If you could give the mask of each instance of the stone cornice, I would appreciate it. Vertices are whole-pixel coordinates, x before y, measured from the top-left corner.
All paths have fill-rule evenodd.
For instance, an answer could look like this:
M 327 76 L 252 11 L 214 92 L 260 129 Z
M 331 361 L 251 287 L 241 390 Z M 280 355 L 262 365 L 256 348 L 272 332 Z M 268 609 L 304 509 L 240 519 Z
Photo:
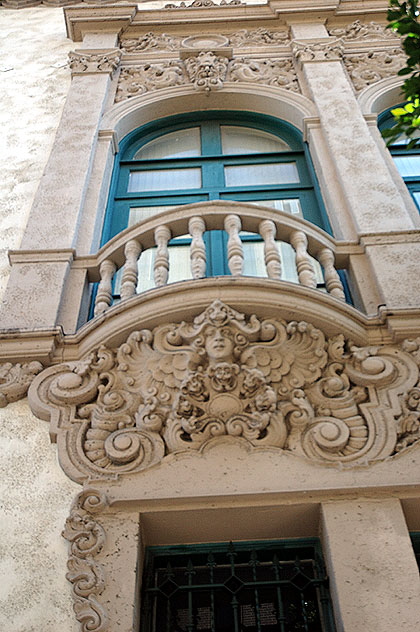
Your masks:
M 131 24 L 137 12 L 137 4 L 115 4 L 103 6 L 80 5 L 68 7 L 64 9 L 67 33 L 68 37 L 74 41 L 82 41 L 84 34 L 98 32 L 119 33 L 125 28 Z

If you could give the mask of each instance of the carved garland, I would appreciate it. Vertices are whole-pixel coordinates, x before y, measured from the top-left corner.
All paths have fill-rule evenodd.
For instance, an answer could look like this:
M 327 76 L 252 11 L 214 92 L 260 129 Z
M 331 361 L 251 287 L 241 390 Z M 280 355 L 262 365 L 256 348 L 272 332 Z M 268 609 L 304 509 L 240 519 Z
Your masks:
M 106 612 L 98 597 L 103 591 L 105 587 L 105 579 L 102 565 L 96 560 L 96 556 L 101 552 L 105 543 L 105 531 L 94 515 L 103 510 L 107 505 L 107 498 L 101 493 L 92 489 L 87 489 L 78 495 L 73 504 L 62 535 L 70 542 L 70 554 L 66 577 L 72 585 L 75 612 L 77 620 L 81 623 L 81 632 L 104 632 L 107 628 L 108 620 Z
M 118 349 L 112 350 L 103 346 L 82 361 L 49 368 L 36 378 L 31 388 L 30 397 L 34 412 L 40 416 L 58 418 L 59 448 L 67 451 L 63 462 L 73 477 L 114 477 L 119 473 L 140 471 L 159 462 L 172 452 L 198 450 L 214 437 L 239 436 L 256 447 L 271 446 L 292 452 L 322 464 L 340 463 L 350 466 L 387 458 L 419 440 L 420 400 L 419 368 L 420 358 L 420 341 L 408 341 L 401 347 L 378 346 L 358 348 L 339 335 L 329 339 L 310 323 L 248 318 L 216 300 L 191 323 L 171 324 L 132 333 Z

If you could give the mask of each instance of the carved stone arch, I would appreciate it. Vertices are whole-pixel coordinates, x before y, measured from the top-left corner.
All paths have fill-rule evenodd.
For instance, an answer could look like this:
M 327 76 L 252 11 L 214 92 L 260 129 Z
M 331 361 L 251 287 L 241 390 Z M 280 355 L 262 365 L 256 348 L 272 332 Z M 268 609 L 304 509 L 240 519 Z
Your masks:
M 404 99 L 401 89 L 403 78 L 395 76 L 381 80 L 363 89 L 358 96 L 358 101 L 364 115 L 374 114 L 378 114 L 389 108 L 398 104 Z
M 221 110 L 236 110 L 251 111 L 276 117 L 293 125 L 303 132 L 305 118 L 317 116 L 316 108 L 308 98 L 300 94 L 288 91 L 282 88 L 258 84 L 258 94 L 253 84 L 239 82 L 234 84 L 226 82 L 222 91 L 206 93 L 197 92 L 191 86 L 177 86 L 147 93 L 118 103 L 110 108 L 103 117 L 100 127 L 101 132 L 114 131 L 118 141 L 138 127 L 156 119 L 156 104 L 159 104 L 159 118 L 166 116 L 180 114 L 195 111 L 214 109 Z

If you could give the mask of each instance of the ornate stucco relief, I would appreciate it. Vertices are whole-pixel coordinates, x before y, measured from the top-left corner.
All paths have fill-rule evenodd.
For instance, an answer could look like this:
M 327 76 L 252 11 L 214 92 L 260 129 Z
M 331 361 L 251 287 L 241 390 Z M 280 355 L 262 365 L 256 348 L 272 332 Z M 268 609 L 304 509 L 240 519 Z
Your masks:
M 81 623 L 81 632 L 104 632 L 108 627 L 108 620 L 105 608 L 98 599 L 105 587 L 105 577 L 103 567 L 95 558 L 103 548 L 106 538 L 104 529 L 95 516 L 107 506 L 107 500 L 104 494 L 92 489 L 86 489 L 77 496 L 73 504 L 62 535 L 70 543 L 67 578 L 72 585 L 74 608 L 77 620 Z
M 237 31 L 218 34 L 209 34 L 197 36 L 191 36 L 186 38 L 165 33 L 159 33 L 149 32 L 136 39 L 122 39 L 121 44 L 122 50 L 127 53 L 136 53 L 151 50 L 177 50 L 182 47 L 209 48 L 213 49 L 222 46 L 244 47 L 257 46 L 283 46 L 290 43 L 289 34 L 288 29 L 275 30 L 271 30 L 261 27 L 256 29 L 242 29 Z
M 35 377 L 43 368 L 42 364 L 36 360 L 31 362 L 22 364 L 20 363 L 15 364 L 9 363 L 0 364 L 0 408 L 5 406 L 9 403 L 17 401 L 25 396 L 31 383 Z
M 30 390 L 30 402 L 36 414 L 53 420 L 52 432 L 60 434 L 59 450 L 64 451 L 61 460 L 72 477 L 113 477 L 119 473 L 139 471 L 158 463 L 170 453 L 197 450 L 216 437 L 240 436 L 256 448 L 268 446 L 289 451 L 321 464 L 358 465 L 389 457 L 419 439 L 420 398 L 419 381 L 420 341 L 408 341 L 402 346 L 357 347 L 340 335 L 330 338 L 309 323 L 278 320 L 260 320 L 255 316 L 248 317 L 215 300 L 206 310 L 191 322 L 174 323 L 132 333 L 117 350 L 102 346 L 83 360 L 49 368 L 36 378 Z
M 398 72 L 405 64 L 406 56 L 400 48 L 396 48 L 386 51 L 373 51 L 350 55 L 345 56 L 344 63 L 356 91 L 360 91 L 366 87 L 382 79 L 390 77 L 396 76 Z
M 286 59 L 266 59 L 238 58 L 230 60 L 223 56 L 210 52 L 202 52 L 195 56 L 190 56 L 185 61 L 179 60 L 146 63 L 137 65 L 133 68 L 123 68 L 120 74 L 116 96 L 116 102 L 154 90 L 166 87 L 187 84 L 192 84 L 195 89 L 205 91 L 222 88 L 225 81 L 237 82 L 238 81 L 275 85 L 299 93 L 299 88 L 295 72 L 291 61 Z
M 309 42 L 309 41 L 297 41 L 292 42 L 292 51 L 297 61 L 301 64 L 308 62 L 336 61 L 342 59 L 344 48 L 341 40 L 330 38 L 322 41 Z
M 192 0 L 194 1 L 188 4 L 183 1 L 178 4 L 170 3 L 165 5 L 164 9 L 175 9 L 198 8 L 218 7 L 229 6 L 245 6 L 246 3 L 244 3 L 240 0 L 222 0 L 217 3 L 212 0 Z
M 355 20 L 353 23 L 349 24 L 344 27 L 328 29 L 331 36 L 341 38 L 346 41 L 351 41 L 356 42 L 368 40 L 398 39 L 398 37 L 391 29 L 386 29 L 383 25 L 373 21 L 367 23 L 363 23 L 359 20 Z
M 111 49 L 108 51 L 103 51 L 97 52 L 89 50 L 83 51 L 84 50 L 73 51 L 69 53 L 69 66 L 72 72 L 72 75 L 87 74 L 94 74 L 99 73 L 112 74 L 118 67 L 121 57 L 121 51 L 118 49 Z

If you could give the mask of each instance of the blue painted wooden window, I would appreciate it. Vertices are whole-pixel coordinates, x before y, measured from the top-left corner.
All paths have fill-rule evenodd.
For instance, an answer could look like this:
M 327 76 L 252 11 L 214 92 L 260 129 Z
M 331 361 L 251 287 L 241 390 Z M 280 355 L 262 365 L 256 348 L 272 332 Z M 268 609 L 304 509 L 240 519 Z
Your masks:
M 328 230 L 328 226 L 306 148 L 298 131 L 290 125 L 272 117 L 248 113 L 211 111 L 194 113 L 162 119 L 146 125 L 131 133 L 121 142 L 119 158 L 114 172 L 112 192 L 103 235 L 103 243 L 127 227 L 153 215 L 182 204 L 215 200 L 232 200 L 265 205 L 300 216 Z M 205 234 L 208 255 L 207 276 L 229 275 L 225 253 L 227 236 L 223 231 L 210 231 Z M 189 277 L 188 239 L 178 238 L 171 242 L 172 246 L 169 282 Z M 261 243 L 258 236 L 244 233 L 242 237 L 245 251 L 245 274 L 261 276 Z M 152 279 L 153 251 L 147 251 L 141 256 L 143 290 L 153 286 Z M 292 256 L 283 245 L 285 259 Z
M 402 135 L 389 148 L 396 166 L 417 206 L 420 212 L 420 149 L 412 149 L 408 150 L 406 146 L 408 139 Z M 378 123 L 380 130 L 391 128 L 394 124 L 394 119 L 389 109 L 388 110 L 378 117 Z
M 161 547 L 149 547 L 146 551 L 142 605 L 141 632 L 331 632 L 335 629 L 330 603 L 327 580 L 318 539 L 311 538 L 303 540 L 272 542 L 247 542 Z

